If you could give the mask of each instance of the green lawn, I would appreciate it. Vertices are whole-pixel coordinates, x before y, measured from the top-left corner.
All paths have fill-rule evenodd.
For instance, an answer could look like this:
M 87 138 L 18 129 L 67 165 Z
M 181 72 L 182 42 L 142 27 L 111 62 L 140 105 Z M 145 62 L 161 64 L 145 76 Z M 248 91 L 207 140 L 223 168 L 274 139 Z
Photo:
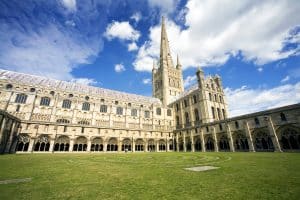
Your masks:
M 121 154 L 37 154 L 15 155 L 0 155 L 0 180 L 32 178 L 31 182 L 0 184 L 0 200 L 21 199 L 147 199 L 180 199 L 184 200 L 199 199 L 300 199 L 300 153 L 295 153 L 135 153 Z M 202 172 L 195 172 L 184 170 L 185 167 L 201 166 L 199 165 L 208 165 L 220 167 L 220 169 Z

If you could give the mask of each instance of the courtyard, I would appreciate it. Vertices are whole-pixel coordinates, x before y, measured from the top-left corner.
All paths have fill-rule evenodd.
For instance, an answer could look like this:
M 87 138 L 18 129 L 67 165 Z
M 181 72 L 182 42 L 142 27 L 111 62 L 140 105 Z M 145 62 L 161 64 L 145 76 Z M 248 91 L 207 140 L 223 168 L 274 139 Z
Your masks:
M 104 153 L 60 154 L 24 154 L 4 155 L 0 156 L 0 199 L 300 199 L 300 154 L 296 153 L 197 153 L 170 153 Z M 202 167 L 212 169 L 207 171 L 192 171 L 187 168 Z

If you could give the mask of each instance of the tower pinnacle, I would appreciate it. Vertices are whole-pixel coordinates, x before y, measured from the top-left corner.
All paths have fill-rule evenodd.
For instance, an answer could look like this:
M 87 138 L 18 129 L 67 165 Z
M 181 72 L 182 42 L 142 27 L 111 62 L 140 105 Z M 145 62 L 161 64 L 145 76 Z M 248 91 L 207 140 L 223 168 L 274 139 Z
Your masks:
M 161 37 L 160 55 L 160 67 L 173 67 L 173 64 L 170 52 L 169 43 L 165 26 L 165 19 L 163 15 L 162 20 Z

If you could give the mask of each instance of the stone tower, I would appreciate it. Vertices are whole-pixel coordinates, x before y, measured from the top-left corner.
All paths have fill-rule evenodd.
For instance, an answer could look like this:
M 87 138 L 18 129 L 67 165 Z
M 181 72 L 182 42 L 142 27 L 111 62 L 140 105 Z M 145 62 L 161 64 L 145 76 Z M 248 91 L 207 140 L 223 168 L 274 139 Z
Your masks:
M 199 67 L 196 73 L 197 78 L 198 82 L 198 88 L 199 102 L 201 113 L 201 118 L 203 123 L 205 123 L 226 119 L 228 114 L 227 105 L 223 88 L 221 77 L 217 75 L 205 77 L 204 75 L 204 71 Z
M 169 46 L 169 42 L 167 36 L 164 17 L 162 17 L 161 36 L 160 56 L 158 64 L 154 63 L 153 62 L 152 78 L 153 96 L 160 99 L 165 107 L 171 102 L 173 98 L 177 96 L 184 91 L 182 73 L 182 67 L 179 60 L 179 58 L 177 55 L 177 63 L 175 68 L 173 62 L 171 55 Z

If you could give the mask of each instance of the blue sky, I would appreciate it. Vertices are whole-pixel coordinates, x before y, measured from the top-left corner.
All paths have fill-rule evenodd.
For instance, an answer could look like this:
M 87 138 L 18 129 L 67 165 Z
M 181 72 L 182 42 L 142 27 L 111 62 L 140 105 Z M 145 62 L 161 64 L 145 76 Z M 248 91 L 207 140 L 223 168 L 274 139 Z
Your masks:
M 213 0 L 101 0 L 23 0 L 2 0 L 0 4 L 0 68 L 15 71 L 39 75 L 133 93 L 151 96 L 151 71 L 153 60 L 158 59 L 159 51 L 161 16 L 166 16 L 167 31 L 174 62 L 178 53 L 184 69 L 184 81 L 187 88 L 196 82 L 195 71 L 198 66 L 202 67 L 207 75 L 219 74 L 222 78 L 229 106 L 230 115 L 233 116 L 266 109 L 300 102 L 300 1 L 289 0 L 269 0 L 263 1 L 245 0 L 241 1 L 225 0 L 221 1 Z

